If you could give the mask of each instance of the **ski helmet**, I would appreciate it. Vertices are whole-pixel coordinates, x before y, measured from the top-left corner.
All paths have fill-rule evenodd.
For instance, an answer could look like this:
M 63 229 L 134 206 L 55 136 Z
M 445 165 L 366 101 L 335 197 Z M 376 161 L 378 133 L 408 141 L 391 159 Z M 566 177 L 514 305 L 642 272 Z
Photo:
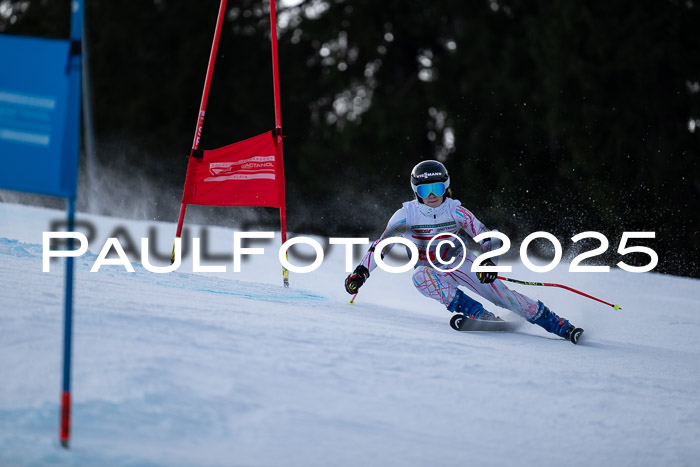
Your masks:
M 438 182 L 443 182 L 446 190 L 450 185 L 450 178 L 447 170 L 443 164 L 435 160 L 427 160 L 419 163 L 414 167 L 411 173 L 411 186 L 418 199 L 420 201 L 422 197 L 418 195 L 418 186 Z

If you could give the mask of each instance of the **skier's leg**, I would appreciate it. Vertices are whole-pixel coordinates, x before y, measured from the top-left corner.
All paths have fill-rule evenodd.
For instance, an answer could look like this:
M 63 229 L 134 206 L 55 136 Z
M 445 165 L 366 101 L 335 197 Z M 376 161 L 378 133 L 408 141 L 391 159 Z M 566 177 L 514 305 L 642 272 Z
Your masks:
M 459 284 L 466 287 L 495 304 L 512 311 L 521 316 L 531 323 L 539 325 L 549 332 L 553 333 L 568 340 L 573 340 L 570 336 L 575 327 L 567 320 L 559 317 L 540 301 L 536 301 L 522 294 L 507 287 L 503 282 L 498 280 L 490 284 L 481 284 L 474 273 L 470 271 L 473 259 L 468 256 L 461 268 L 446 274 Z
M 426 266 L 419 266 L 414 270 L 413 279 L 414 286 L 424 295 L 434 299 L 446 306 L 449 311 L 461 313 L 469 317 L 476 319 L 497 319 L 493 314 L 485 310 L 482 305 L 459 290 L 456 281 L 448 275 Z
M 420 266 L 414 269 L 413 278 L 413 283 L 420 293 L 427 297 L 435 299 L 446 306 L 449 305 L 455 296 L 457 290 L 457 283 L 450 277 L 440 273 L 429 267 L 425 266 Z
M 531 322 L 539 317 L 544 312 L 540 308 L 540 302 L 534 300 L 516 291 L 510 289 L 502 282 L 498 280 L 490 284 L 484 284 L 480 283 L 476 276 L 476 273 L 471 272 L 471 261 L 467 260 L 461 268 L 446 274 L 452 279 L 469 290 L 485 298 L 500 307 L 505 308 L 521 316 Z

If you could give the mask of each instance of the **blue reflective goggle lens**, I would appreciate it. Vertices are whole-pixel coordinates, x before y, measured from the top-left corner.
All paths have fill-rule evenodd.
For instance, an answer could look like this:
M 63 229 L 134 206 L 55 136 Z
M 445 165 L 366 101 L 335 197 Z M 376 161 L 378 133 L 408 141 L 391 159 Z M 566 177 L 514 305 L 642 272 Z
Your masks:
M 432 191 L 437 197 L 441 196 L 445 194 L 446 190 L 445 184 L 442 182 L 434 182 L 436 183 L 428 184 L 418 185 L 416 191 L 417 195 L 421 198 L 427 198 Z

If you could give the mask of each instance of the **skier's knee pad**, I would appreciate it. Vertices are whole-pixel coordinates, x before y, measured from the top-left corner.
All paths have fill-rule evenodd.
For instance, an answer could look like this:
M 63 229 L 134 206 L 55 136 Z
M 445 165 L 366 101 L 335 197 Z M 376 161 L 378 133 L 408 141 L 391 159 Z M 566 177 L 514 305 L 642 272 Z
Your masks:
M 420 266 L 414 269 L 413 278 L 413 283 L 420 293 L 428 297 L 439 301 L 446 306 L 453 300 L 457 288 L 444 276 L 428 266 Z

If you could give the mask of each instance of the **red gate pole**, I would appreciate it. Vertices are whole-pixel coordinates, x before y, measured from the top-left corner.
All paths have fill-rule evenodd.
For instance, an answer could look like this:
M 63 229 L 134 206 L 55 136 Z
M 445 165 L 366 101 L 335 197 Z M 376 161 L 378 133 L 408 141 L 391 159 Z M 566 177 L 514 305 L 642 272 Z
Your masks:
M 280 178 L 278 185 L 280 191 L 279 198 L 281 201 L 280 212 L 281 234 L 281 241 L 283 245 L 287 239 L 286 212 L 285 185 L 284 173 L 282 131 L 279 80 L 276 15 L 275 6 L 275 0 L 270 0 L 271 41 L 273 73 L 273 83 L 275 114 L 275 142 L 277 150 L 277 173 Z M 289 271 L 283 266 L 283 282 L 285 287 L 289 287 Z
M 194 138 L 192 147 L 192 151 L 197 150 L 199 146 L 207 103 L 214 67 L 219 40 L 226 9 L 226 4 L 227 0 L 221 0 L 217 20 L 215 31 L 208 64 L 204 87 L 199 110 Z M 187 205 L 182 201 L 181 204 L 176 233 L 176 238 L 180 238 L 182 230 Z M 174 261 L 175 247 L 173 247 L 173 252 L 171 258 L 171 263 Z M 189 163 L 191 163 L 192 152 L 191 151 Z M 187 186 L 187 176 L 186 174 L 185 187 Z M 185 194 L 183 189 L 183 200 Z
M 277 42 L 277 27 L 276 23 L 275 0 L 270 0 L 271 35 L 272 54 L 274 99 L 275 109 L 275 124 L 277 129 L 281 129 L 282 125 L 281 124 L 280 96 L 279 85 L 278 59 Z M 278 137 L 282 136 L 278 133 Z

